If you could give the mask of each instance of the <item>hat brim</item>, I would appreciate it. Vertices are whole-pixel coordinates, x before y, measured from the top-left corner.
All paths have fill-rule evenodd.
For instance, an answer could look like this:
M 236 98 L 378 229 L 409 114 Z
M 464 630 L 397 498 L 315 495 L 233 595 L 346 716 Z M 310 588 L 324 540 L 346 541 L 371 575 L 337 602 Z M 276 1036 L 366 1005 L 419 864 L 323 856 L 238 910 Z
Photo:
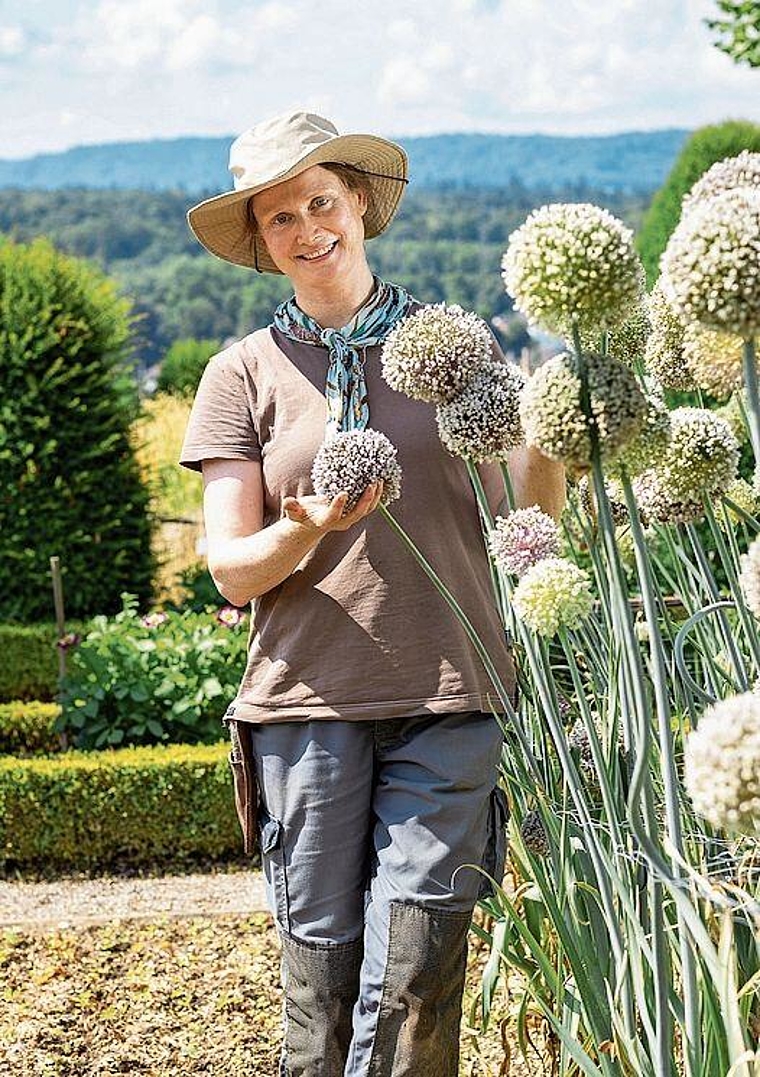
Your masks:
M 227 261 L 264 272 L 279 273 L 260 236 L 251 234 L 246 205 L 253 195 L 294 177 L 312 166 L 323 163 L 348 164 L 365 173 L 372 194 L 364 218 L 366 239 L 372 238 L 383 232 L 394 216 L 404 190 L 408 172 L 408 160 L 405 151 L 398 145 L 377 136 L 362 134 L 350 134 L 333 138 L 305 154 L 290 169 L 258 185 L 222 194 L 203 201 L 190 209 L 187 214 L 188 224 L 199 241 L 209 252 Z

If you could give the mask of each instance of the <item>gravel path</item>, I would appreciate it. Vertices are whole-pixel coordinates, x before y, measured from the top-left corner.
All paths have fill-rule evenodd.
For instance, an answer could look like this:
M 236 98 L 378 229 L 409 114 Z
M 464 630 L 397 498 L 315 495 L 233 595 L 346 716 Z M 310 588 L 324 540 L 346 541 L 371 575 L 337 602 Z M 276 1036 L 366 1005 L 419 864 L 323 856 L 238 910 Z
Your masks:
M 266 911 L 264 884 L 260 871 L 226 873 L 180 875 L 151 878 L 130 878 L 64 879 L 51 882 L 20 882 L 0 881 L 0 926 L 43 928 L 85 924 L 104 924 L 117 919 L 141 920 L 227 914 L 248 914 Z

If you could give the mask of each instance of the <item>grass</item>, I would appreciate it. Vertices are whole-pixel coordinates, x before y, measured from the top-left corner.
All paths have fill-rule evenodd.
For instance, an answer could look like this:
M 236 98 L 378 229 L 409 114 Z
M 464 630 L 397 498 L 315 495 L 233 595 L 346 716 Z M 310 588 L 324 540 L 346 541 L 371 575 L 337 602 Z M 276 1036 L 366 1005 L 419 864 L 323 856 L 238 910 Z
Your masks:
M 151 922 L 119 921 L 100 927 L 73 926 L 37 933 L 8 930 L 0 932 L 0 1071 L 6 1077 L 87 1077 L 124 1073 L 161 1077 L 202 1074 L 206 1077 L 275 1077 L 280 1043 L 279 947 L 271 919 L 263 913 L 247 917 L 191 918 Z M 507 1013 L 509 1002 L 501 990 L 488 1032 L 481 1036 L 463 1020 L 460 1077 L 525 1077 L 530 1071 L 515 1063 L 508 1069 L 504 1049 L 510 1053 Z M 469 1013 L 486 953 L 475 940 L 470 957 L 464 1012 Z

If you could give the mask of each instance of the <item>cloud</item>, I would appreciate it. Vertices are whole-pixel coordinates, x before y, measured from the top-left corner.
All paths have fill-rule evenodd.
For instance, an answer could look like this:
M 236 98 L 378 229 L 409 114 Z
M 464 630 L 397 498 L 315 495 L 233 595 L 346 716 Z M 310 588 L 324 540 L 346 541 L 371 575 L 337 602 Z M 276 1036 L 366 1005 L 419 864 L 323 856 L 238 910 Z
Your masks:
M 22 27 L 17 25 L 9 26 L 0 26 L 0 60 L 14 58 L 20 56 L 24 51 L 27 45 L 27 41 L 25 33 Z

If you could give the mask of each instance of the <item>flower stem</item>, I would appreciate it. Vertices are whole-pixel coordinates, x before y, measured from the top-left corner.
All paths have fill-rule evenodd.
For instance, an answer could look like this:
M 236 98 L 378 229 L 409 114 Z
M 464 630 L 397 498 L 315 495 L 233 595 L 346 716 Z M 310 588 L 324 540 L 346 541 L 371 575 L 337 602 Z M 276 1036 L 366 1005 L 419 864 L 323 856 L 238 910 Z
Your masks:
M 760 466 L 760 392 L 758 384 L 754 339 L 750 337 L 744 341 L 743 350 L 743 371 L 748 403 L 747 416 L 750 438 L 755 459 L 756 468 Z

